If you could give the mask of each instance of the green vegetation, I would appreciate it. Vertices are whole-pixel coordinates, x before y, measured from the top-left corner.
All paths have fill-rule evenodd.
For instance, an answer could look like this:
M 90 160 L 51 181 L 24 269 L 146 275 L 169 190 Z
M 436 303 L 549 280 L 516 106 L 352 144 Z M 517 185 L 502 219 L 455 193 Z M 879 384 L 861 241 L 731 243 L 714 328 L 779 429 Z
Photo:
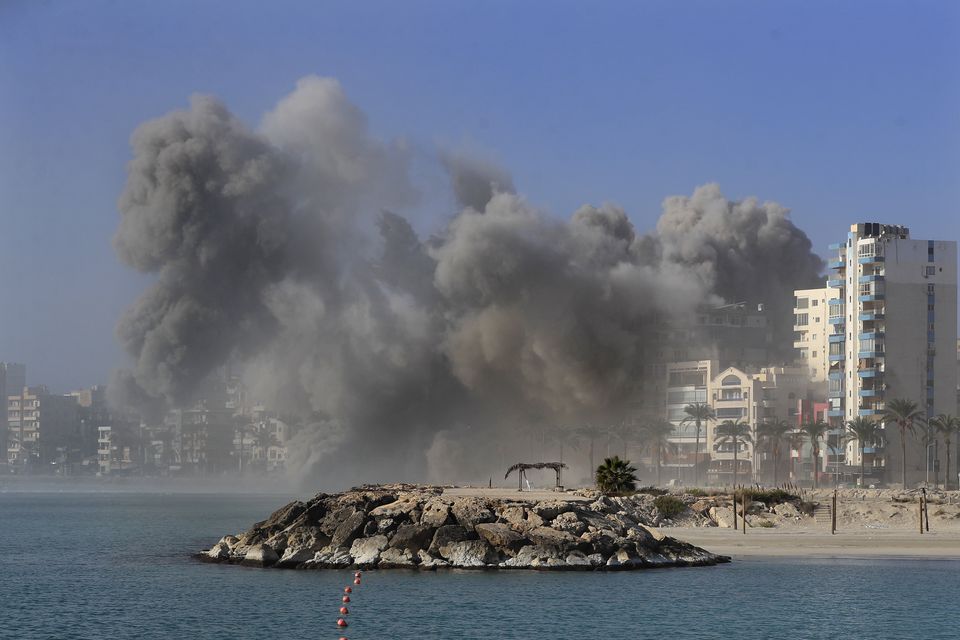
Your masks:
M 699 479 L 698 475 L 699 469 L 700 441 L 701 433 L 704 423 L 709 422 L 714 422 L 716 418 L 715 412 L 709 404 L 702 402 L 689 404 L 684 408 L 685 416 L 681 421 L 679 425 L 691 424 L 695 424 L 696 434 L 695 456 L 694 471 L 694 484 L 698 483 Z
M 879 425 L 875 422 L 865 417 L 858 417 L 846 423 L 847 432 L 850 437 L 857 440 L 860 452 L 860 487 L 865 486 L 864 479 L 865 472 L 864 453 L 864 449 L 868 443 L 873 443 L 877 438 L 879 434 Z
M 726 420 L 716 428 L 716 442 L 721 445 L 726 444 L 732 444 L 734 456 L 733 480 L 733 484 L 736 485 L 738 481 L 739 464 L 738 459 L 738 453 L 741 443 L 745 446 L 753 443 L 750 427 L 747 423 L 741 420 Z
M 654 505 L 663 516 L 667 518 L 672 518 L 684 512 L 687 508 L 685 503 L 680 499 L 671 495 L 661 495 L 654 500 Z
M 622 460 L 617 456 L 606 458 L 596 471 L 596 483 L 599 489 L 606 494 L 620 494 L 634 491 L 636 487 L 636 469 L 630 465 L 629 461 Z

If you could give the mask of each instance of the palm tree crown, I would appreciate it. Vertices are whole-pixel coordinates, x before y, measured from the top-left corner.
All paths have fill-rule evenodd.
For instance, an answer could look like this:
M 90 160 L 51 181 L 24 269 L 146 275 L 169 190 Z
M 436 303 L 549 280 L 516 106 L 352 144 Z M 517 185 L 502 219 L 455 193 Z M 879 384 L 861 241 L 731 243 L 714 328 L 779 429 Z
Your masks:
M 734 485 L 737 482 L 739 465 L 738 458 L 740 443 L 748 444 L 753 442 L 749 425 L 745 422 L 741 420 L 727 420 L 717 426 L 715 439 L 718 444 L 733 443 L 734 465 Z
M 676 450 L 676 445 L 669 440 L 670 436 L 674 434 L 674 428 L 673 424 L 665 420 L 655 420 L 644 425 L 642 429 L 642 436 L 644 444 L 644 450 L 648 452 L 656 459 L 657 481 L 658 486 L 661 482 L 661 473 L 662 461 L 664 456 L 673 454 Z
M 610 458 L 605 458 L 604 462 L 596 469 L 596 484 L 601 491 L 608 494 L 613 493 L 622 493 L 635 490 L 637 478 L 635 474 L 636 470 L 627 460 L 621 460 L 617 455 Z

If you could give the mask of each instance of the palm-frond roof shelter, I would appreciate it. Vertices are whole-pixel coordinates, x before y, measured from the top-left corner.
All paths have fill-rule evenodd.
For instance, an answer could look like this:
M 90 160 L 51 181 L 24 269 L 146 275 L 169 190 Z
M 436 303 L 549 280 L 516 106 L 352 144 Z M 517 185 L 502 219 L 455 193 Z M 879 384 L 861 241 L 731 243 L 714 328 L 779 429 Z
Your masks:
M 556 475 L 556 488 L 562 488 L 561 479 L 562 469 L 567 467 L 566 463 L 558 462 L 547 462 L 525 463 L 520 462 L 513 465 L 508 469 L 504 477 L 506 479 L 512 472 L 517 471 L 518 475 L 518 489 L 522 492 L 523 485 L 523 481 L 526 477 L 526 471 L 530 469 L 540 470 L 545 469 L 551 469 L 555 471 Z

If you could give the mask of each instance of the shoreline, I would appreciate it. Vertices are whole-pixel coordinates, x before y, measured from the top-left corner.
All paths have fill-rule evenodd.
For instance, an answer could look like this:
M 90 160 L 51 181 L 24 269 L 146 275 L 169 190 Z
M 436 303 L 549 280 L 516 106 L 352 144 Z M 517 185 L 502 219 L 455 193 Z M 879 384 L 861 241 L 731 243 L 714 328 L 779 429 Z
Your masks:
M 712 553 L 728 556 L 734 559 L 753 557 L 844 558 L 927 558 L 960 559 L 960 531 L 933 531 L 920 535 L 917 531 L 899 530 L 842 530 L 833 535 L 827 530 L 809 529 L 777 530 L 765 529 L 748 529 L 746 534 L 731 529 L 707 528 L 664 527 L 659 530 L 665 534 L 703 548 Z

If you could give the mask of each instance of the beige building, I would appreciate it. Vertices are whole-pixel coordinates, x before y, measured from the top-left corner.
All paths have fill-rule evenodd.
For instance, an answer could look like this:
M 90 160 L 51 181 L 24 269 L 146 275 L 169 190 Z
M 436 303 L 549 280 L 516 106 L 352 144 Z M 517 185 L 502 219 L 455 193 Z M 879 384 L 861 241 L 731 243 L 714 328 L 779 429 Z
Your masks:
M 735 367 L 727 367 L 721 370 L 717 361 L 706 360 L 667 364 L 666 416 L 675 429 L 671 442 L 677 447 L 678 455 L 666 464 L 682 482 L 692 482 L 696 445 L 696 429 L 694 425 L 681 423 L 685 416 L 684 407 L 695 402 L 706 402 L 715 410 L 716 421 L 703 426 L 700 444 L 701 477 L 714 484 L 730 484 L 733 480 L 733 444 L 717 442 L 716 427 L 726 421 L 742 421 L 747 424 L 755 441 L 758 426 L 766 421 L 786 420 L 792 424 L 796 423 L 800 402 L 809 396 L 810 381 L 805 367 L 765 367 L 748 371 Z M 737 456 L 739 481 L 746 482 L 760 478 L 757 472 L 772 476 L 771 462 L 762 454 L 755 460 L 753 444 L 741 443 Z M 790 457 L 789 451 L 785 451 L 781 459 L 785 469 Z
M 828 352 L 829 348 L 828 335 L 833 332 L 829 321 L 828 300 L 838 297 L 839 290 L 827 288 L 794 290 L 794 347 L 797 351 L 798 364 L 808 369 L 810 380 L 826 386 L 829 370 Z

